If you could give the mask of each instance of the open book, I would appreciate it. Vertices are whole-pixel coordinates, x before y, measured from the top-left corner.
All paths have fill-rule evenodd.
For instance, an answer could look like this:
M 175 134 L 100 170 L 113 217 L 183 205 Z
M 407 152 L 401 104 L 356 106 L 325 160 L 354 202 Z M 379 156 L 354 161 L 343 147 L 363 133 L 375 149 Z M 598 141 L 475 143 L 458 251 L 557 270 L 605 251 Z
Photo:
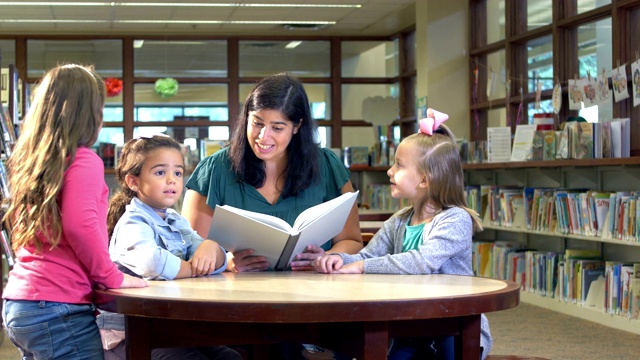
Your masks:
M 344 194 L 336 198 L 303 211 L 296 219 L 293 226 L 281 219 L 273 216 L 240 209 L 228 205 L 216 206 L 213 219 L 208 238 L 216 241 L 228 251 L 233 251 L 251 248 L 255 250 L 255 255 L 265 256 L 274 270 L 284 270 L 296 255 L 300 253 L 309 245 L 321 245 L 328 241 L 341 232 L 356 200 L 358 192 Z

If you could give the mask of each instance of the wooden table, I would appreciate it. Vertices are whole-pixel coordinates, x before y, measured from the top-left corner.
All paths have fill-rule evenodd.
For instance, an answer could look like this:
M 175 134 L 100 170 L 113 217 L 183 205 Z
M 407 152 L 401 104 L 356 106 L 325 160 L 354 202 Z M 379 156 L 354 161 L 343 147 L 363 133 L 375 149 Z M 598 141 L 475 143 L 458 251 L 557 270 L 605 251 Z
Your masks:
M 129 359 L 150 359 L 150 349 L 158 347 L 185 347 L 227 344 L 268 344 L 286 341 L 315 344 L 353 356 L 360 360 L 386 359 L 387 346 L 389 337 L 456 335 L 456 351 L 460 359 L 480 359 L 480 314 L 512 308 L 519 304 L 519 287 L 516 283 L 486 278 L 449 275 L 381 275 L 375 274 L 353 275 L 331 275 L 306 272 L 263 272 L 259 273 L 227 273 L 207 277 L 169 281 L 152 281 L 147 289 L 121 289 L 98 291 L 97 302 L 100 308 L 126 314 Z

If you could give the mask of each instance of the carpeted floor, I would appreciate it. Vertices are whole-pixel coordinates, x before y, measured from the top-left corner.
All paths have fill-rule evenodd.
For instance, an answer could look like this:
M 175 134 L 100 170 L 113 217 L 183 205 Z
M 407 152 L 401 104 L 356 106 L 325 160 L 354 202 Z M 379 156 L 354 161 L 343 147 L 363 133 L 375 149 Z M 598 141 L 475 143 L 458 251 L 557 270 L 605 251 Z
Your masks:
M 535 306 L 522 303 L 513 309 L 487 314 L 489 321 L 494 343 L 491 354 L 500 355 L 518 355 L 533 356 L 556 360 L 640 360 L 640 336 L 632 333 L 603 326 L 593 322 L 579 319 Z
M 541 357 L 556 360 L 636 360 L 640 359 L 640 335 L 614 329 L 530 305 L 521 303 L 518 307 L 509 310 L 486 314 L 489 320 L 494 343 L 491 355 L 520 355 Z M 5 339 L 0 346 L 0 360 L 20 360 L 19 353 L 2 332 L 0 339 Z

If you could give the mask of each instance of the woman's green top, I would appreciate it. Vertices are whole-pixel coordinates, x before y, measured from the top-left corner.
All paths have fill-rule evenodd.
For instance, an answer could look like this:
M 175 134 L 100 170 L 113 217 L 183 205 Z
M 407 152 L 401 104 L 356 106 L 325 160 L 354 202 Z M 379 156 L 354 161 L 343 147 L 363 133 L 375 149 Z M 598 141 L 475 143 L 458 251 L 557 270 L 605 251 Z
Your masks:
M 201 161 L 187 182 L 186 187 L 199 193 L 207 198 L 207 203 L 214 211 L 216 205 L 228 205 L 245 210 L 266 214 L 278 217 L 293 225 L 296 218 L 301 212 L 311 207 L 335 198 L 342 194 L 342 188 L 350 179 L 350 174 L 338 157 L 330 150 L 323 148 L 318 148 L 319 154 L 320 177 L 317 182 L 297 195 L 286 198 L 279 198 L 275 204 L 270 203 L 251 185 L 238 181 L 232 169 L 227 149 L 223 149 Z

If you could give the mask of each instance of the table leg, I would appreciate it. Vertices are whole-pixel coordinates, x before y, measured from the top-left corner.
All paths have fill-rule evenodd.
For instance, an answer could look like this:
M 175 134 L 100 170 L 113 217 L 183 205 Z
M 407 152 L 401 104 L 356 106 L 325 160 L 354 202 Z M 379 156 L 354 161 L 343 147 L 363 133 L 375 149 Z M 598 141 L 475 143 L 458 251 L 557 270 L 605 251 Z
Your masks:
M 481 319 L 480 315 L 473 315 L 473 316 L 460 317 L 460 336 L 456 337 L 455 341 L 456 355 L 456 359 L 469 360 L 480 360 L 480 347 L 479 343 L 480 335 L 480 329 Z
M 150 329 L 149 324 L 146 318 L 141 317 L 125 316 L 126 342 L 127 359 L 132 360 L 132 359 L 139 360 L 151 360 Z
M 388 342 L 388 327 L 386 322 L 366 322 L 363 326 L 362 352 L 361 357 L 357 357 L 358 360 L 362 359 L 365 360 L 387 360 Z

